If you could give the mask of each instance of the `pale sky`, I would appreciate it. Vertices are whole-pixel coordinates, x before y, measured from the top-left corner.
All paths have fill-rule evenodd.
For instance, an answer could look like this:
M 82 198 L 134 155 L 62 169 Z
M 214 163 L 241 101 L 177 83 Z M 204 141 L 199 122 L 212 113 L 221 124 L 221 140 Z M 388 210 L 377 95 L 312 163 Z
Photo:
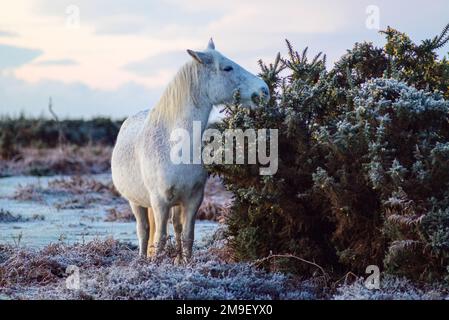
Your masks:
M 0 0 L 0 114 L 18 115 L 21 111 L 30 116 L 48 115 L 47 107 L 49 96 L 53 98 L 54 108 L 61 117 L 80 117 L 89 118 L 94 116 L 123 117 L 151 107 L 156 103 L 164 87 L 179 67 L 190 58 L 185 49 L 203 49 L 212 36 L 219 51 L 254 73 L 258 73 L 257 60 L 272 61 L 277 52 L 286 53 L 284 39 L 288 38 L 300 51 L 307 45 L 312 54 L 321 51 L 327 54 L 330 66 L 356 42 L 367 40 L 379 45 L 384 43 L 383 38 L 373 26 L 368 29 L 366 22 L 372 22 L 378 8 L 379 28 L 383 29 L 389 25 L 407 33 L 416 41 L 435 36 L 449 21 L 449 2 L 445 0 L 420 1 L 416 0 L 390 0 L 292 1 L 186 0 L 77 0 Z M 444 48 L 439 54 L 447 53 L 449 48 Z

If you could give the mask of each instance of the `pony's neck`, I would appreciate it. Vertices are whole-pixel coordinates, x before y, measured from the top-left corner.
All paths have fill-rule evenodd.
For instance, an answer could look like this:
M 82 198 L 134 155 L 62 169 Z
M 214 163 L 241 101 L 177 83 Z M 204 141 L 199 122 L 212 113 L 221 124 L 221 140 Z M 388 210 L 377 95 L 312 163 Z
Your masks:
M 212 102 L 202 90 L 201 82 L 205 79 L 201 66 L 194 62 L 189 62 L 180 69 L 174 78 L 169 84 L 165 90 L 160 100 L 150 113 L 148 120 L 152 124 L 156 123 L 170 130 L 178 128 L 191 129 L 194 121 L 201 122 L 202 131 L 206 126 L 212 107 Z
M 172 129 L 177 128 L 191 129 L 194 122 L 201 122 L 202 133 L 205 129 L 209 118 L 210 113 L 212 109 L 212 104 L 207 101 L 202 101 L 198 101 L 198 105 L 189 104 L 191 105 L 185 105 L 182 109 L 185 111 L 178 115 L 173 123 Z

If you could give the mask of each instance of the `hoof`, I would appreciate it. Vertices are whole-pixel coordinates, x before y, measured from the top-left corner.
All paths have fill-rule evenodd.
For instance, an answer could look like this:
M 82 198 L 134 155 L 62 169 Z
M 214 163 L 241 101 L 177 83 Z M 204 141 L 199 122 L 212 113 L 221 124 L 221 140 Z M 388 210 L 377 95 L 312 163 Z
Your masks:
M 174 265 L 186 265 L 190 263 L 191 259 L 189 258 L 184 257 L 180 255 L 178 255 L 175 259 L 174 263 L 176 264 Z
M 153 246 L 149 247 L 148 248 L 147 253 L 147 257 L 151 259 L 153 257 L 156 255 L 156 248 Z
M 184 265 L 184 260 L 181 255 L 179 255 L 175 258 L 174 263 L 175 265 L 180 266 Z
M 165 255 L 161 253 L 162 254 L 155 254 L 149 257 L 148 258 L 149 261 L 153 263 L 158 263 L 162 262 L 163 258 L 164 260 Z

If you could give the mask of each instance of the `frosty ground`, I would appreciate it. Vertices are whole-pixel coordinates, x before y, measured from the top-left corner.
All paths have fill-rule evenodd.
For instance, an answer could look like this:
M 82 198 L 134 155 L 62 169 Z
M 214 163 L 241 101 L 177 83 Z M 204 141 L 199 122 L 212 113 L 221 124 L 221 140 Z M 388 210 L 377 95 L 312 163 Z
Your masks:
M 151 261 L 138 257 L 134 222 L 126 202 L 115 193 L 108 173 L 97 175 L 38 177 L 17 176 L 0 179 L 0 287 L 2 298 L 36 299 L 190 299 L 262 299 L 315 298 L 314 294 L 303 284 L 298 283 L 288 276 L 276 273 L 266 273 L 246 263 L 233 263 L 226 248 L 222 225 L 218 222 L 225 212 L 230 197 L 216 179 L 209 179 L 206 191 L 206 197 L 198 217 L 209 220 L 198 220 L 196 224 L 196 238 L 194 260 L 186 266 L 175 266 L 173 262 L 173 248 L 170 240 L 167 255 L 159 261 Z M 67 289 L 68 266 L 76 266 L 80 271 L 80 288 L 75 290 Z
M 115 191 L 112 185 L 110 174 L 98 174 L 94 175 L 40 177 L 26 176 L 15 176 L 0 179 L 0 243 L 5 244 L 27 246 L 35 248 L 61 241 L 67 244 L 87 242 L 96 239 L 104 239 L 110 237 L 124 242 L 136 243 L 134 219 L 127 203 Z M 200 213 L 201 220 L 197 223 L 196 229 L 199 240 L 206 234 L 215 230 L 217 224 L 210 220 L 219 219 L 225 209 L 227 198 L 216 195 L 223 191 L 217 190 L 217 181 L 210 181 L 208 185 L 208 192 Z
M 169 240 L 167 255 L 156 262 L 138 257 L 133 217 L 126 203 L 113 189 L 109 173 L 92 175 L 39 177 L 15 176 L 0 179 L 0 298 L 5 299 L 442 299 L 447 298 L 447 293 L 439 287 L 418 288 L 405 280 L 389 277 L 382 278 L 382 290 L 368 290 L 361 279 L 325 283 L 318 273 L 316 277 L 301 277 L 275 272 L 266 272 L 257 268 L 255 262 L 237 263 L 228 248 L 224 225 L 220 222 L 227 213 L 231 197 L 222 187 L 218 179 L 210 179 L 206 191 L 206 199 L 201 208 L 196 226 L 196 240 L 193 260 L 188 265 L 176 266 L 173 262 L 174 251 Z M 79 287 L 72 288 L 66 284 L 72 267 L 78 268 L 80 277 Z

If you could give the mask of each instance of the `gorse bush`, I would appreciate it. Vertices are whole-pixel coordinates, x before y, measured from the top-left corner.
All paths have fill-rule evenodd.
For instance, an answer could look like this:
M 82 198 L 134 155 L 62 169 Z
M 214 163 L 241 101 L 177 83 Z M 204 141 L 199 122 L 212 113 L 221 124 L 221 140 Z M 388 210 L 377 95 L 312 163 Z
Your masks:
M 384 48 L 377 48 L 369 43 L 357 44 L 340 59 L 330 71 L 325 68 L 325 56 L 318 55 L 312 60 L 307 60 L 307 50 L 297 53 L 287 40 L 288 55 L 284 60 L 278 56 L 273 64 L 267 65 L 261 62 L 261 75 L 271 88 L 272 96 L 267 105 L 254 110 L 243 109 L 238 102 L 228 107 L 228 117 L 218 125 L 221 129 L 234 128 L 279 128 L 279 170 L 274 176 L 258 176 L 258 165 L 213 165 L 208 168 L 212 173 L 221 175 L 228 189 L 234 193 L 235 199 L 231 213 L 226 221 L 231 245 L 237 259 L 245 260 L 261 258 L 273 254 L 291 254 L 322 265 L 327 271 L 364 273 L 366 266 L 374 264 L 391 272 L 422 280 L 441 279 L 449 275 L 449 103 L 446 99 L 449 95 L 449 62 L 445 59 L 439 60 L 434 51 L 449 41 L 449 25 L 439 36 L 416 45 L 404 34 L 390 28 L 384 31 L 387 41 Z M 317 271 L 313 265 L 290 259 L 280 259 L 275 262 L 268 260 L 265 266 L 297 272 Z
M 401 253 L 413 248 L 413 254 L 432 250 L 431 245 L 414 226 L 423 227 L 422 222 L 427 219 L 433 210 L 447 207 L 449 198 L 449 121 L 449 102 L 445 101 L 440 94 L 420 91 L 395 80 L 375 78 L 361 85 L 353 94 L 354 105 L 349 107 L 332 125 L 321 126 L 316 134 L 316 141 L 320 146 L 326 161 L 324 167 L 319 167 L 313 175 L 314 187 L 323 193 L 330 206 L 330 216 L 335 222 L 337 232 L 333 234 L 333 240 L 341 262 L 354 268 L 361 270 L 369 264 L 380 264 L 384 258 L 389 268 L 401 270 L 401 266 L 394 252 L 401 247 Z M 431 259 L 425 265 L 409 262 L 415 269 L 430 268 Z M 388 246 L 388 255 L 384 254 Z

